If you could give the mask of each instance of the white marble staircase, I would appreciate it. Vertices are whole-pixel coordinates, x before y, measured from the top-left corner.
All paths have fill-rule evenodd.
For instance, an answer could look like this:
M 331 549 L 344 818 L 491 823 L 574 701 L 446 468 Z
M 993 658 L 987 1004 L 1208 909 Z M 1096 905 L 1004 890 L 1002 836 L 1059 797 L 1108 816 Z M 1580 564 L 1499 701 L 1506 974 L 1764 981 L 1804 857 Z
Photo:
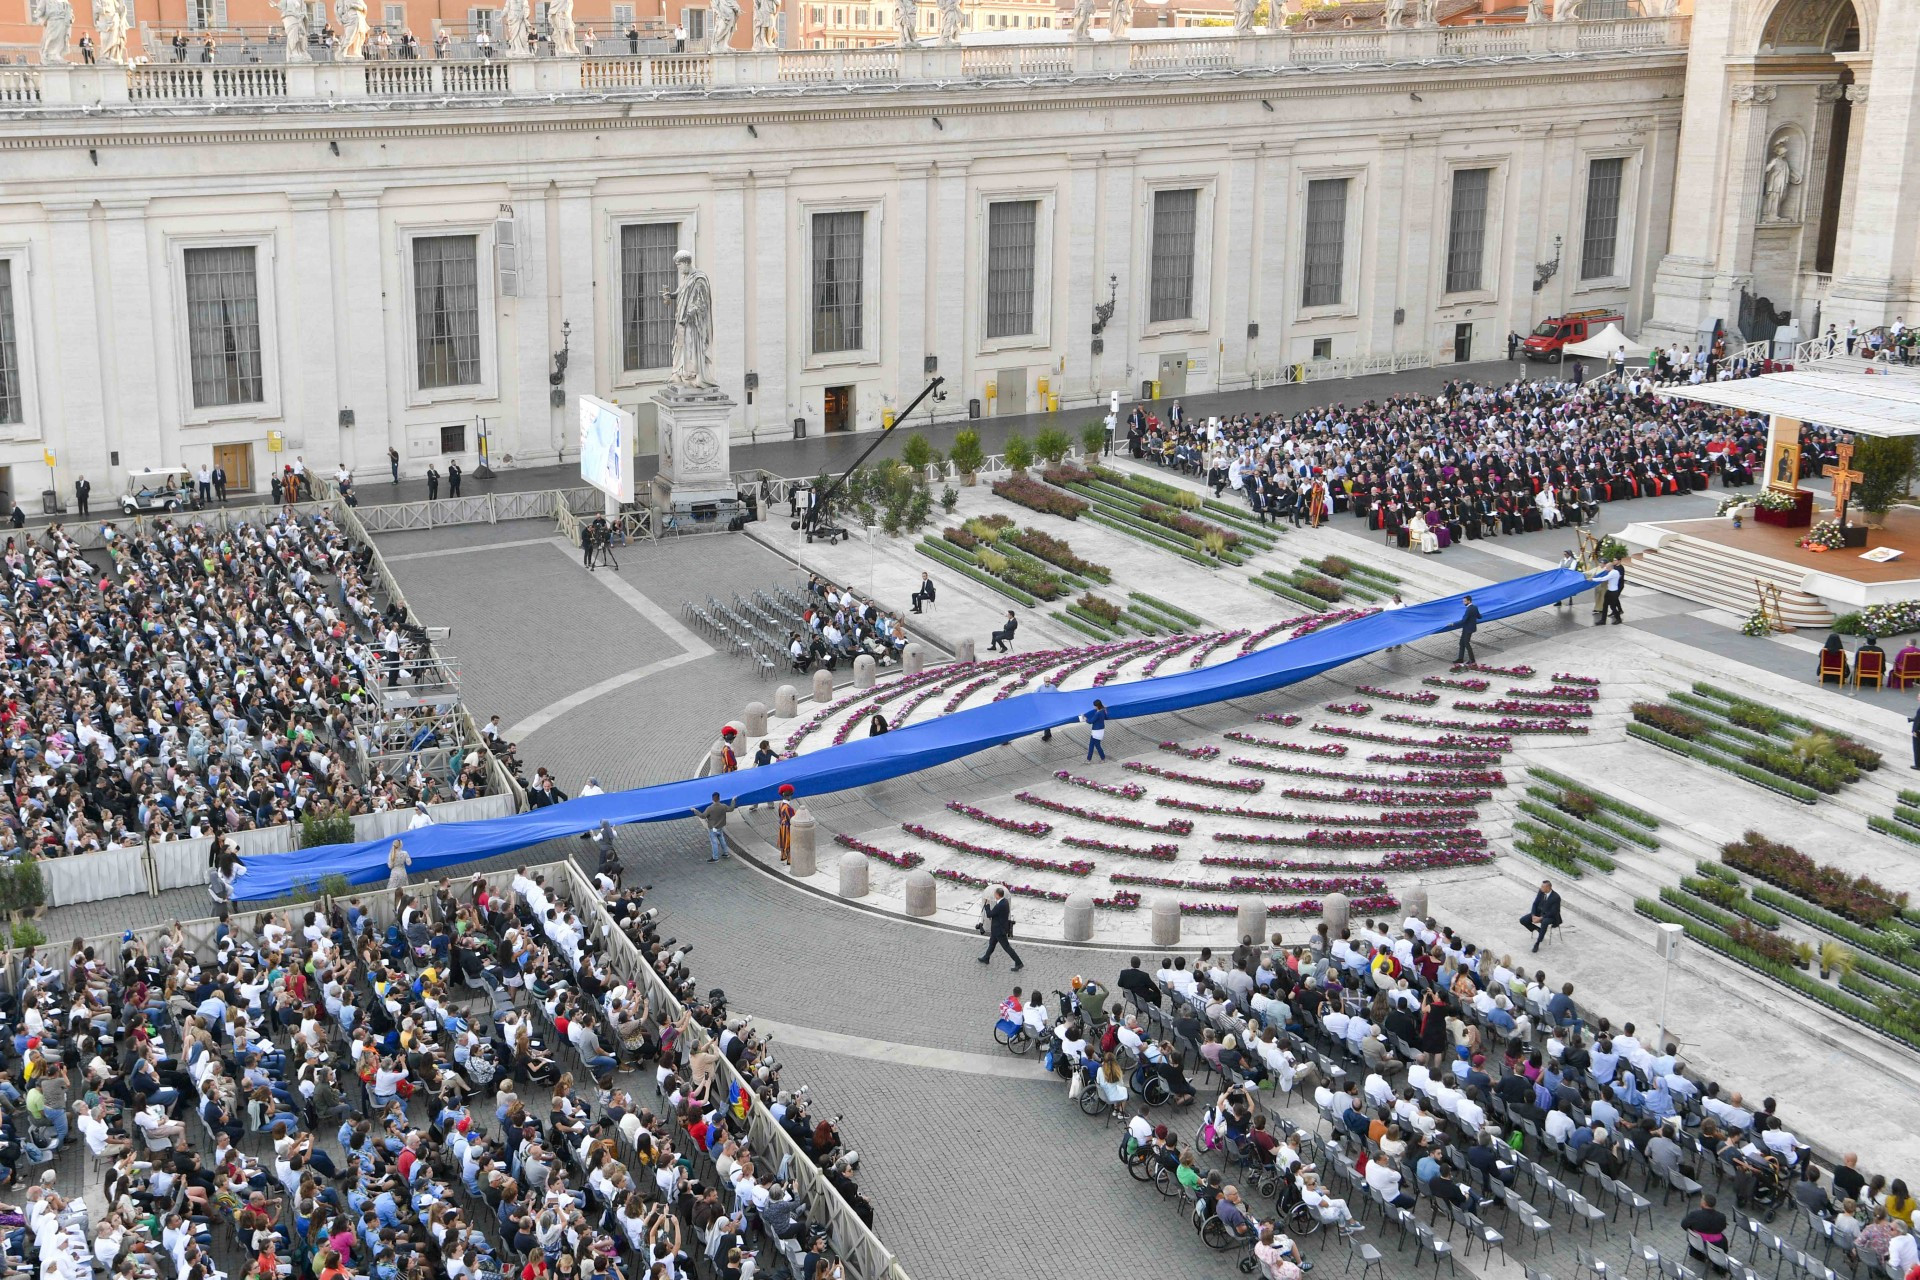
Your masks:
M 1633 556 L 1628 573 L 1629 585 L 1636 583 L 1744 616 L 1758 604 L 1760 582 L 1778 587 L 1782 618 L 1789 627 L 1830 629 L 1835 615 L 1819 598 L 1784 580 L 1778 564 L 1763 557 L 1682 534 L 1668 534 L 1657 548 Z

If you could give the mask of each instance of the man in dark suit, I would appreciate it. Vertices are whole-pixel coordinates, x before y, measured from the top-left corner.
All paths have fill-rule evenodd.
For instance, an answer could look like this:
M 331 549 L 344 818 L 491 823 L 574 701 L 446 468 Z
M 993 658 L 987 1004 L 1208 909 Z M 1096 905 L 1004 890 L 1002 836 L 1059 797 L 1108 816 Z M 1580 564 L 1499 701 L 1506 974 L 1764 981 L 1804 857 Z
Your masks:
M 1561 898 L 1550 882 L 1543 880 L 1528 913 L 1521 921 L 1523 927 L 1536 934 L 1532 950 L 1537 952 L 1549 929 L 1562 925 Z
M 1005 653 L 1009 651 L 1009 647 L 1017 628 L 1017 620 L 1012 609 L 1007 611 L 1006 621 L 1001 628 L 992 633 L 989 646 L 993 651 Z
M 89 499 L 92 485 L 84 476 L 80 476 L 75 483 L 75 491 L 77 510 L 80 517 L 85 517 L 88 513 Z
M 928 573 L 923 572 L 922 582 L 911 600 L 911 612 L 919 615 L 922 611 L 922 602 L 932 602 L 936 596 L 935 586 Z
M 1455 662 L 1462 664 L 1475 661 L 1472 639 L 1482 615 L 1469 594 L 1462 597 L 1464 609 L 1463 616 L 1459 625 L 1460 633 L 1458 649 Z
M 1914 770 L 1920 770 L 1920 706 L 1916 706 L 1911 722 L 1913 745 L 1913 766 Z
M 447 474 L 450 498 L 458 498 L 461 494 L 461 484 L 462 472 L 457 462 L 450 462 Z
M 1012 969 L 1017 972 L 1025 966 L 1010 943 L 1012 927 L 1010 901 L 1006 888 L 995 886 L 986 910 L 989 942 L 987 952 L 977 959 L 981 964 L 988 964 L 995 948 L 1002 949 L 1013 962 Z
M 226 502 L 226 491 L 228 480 L 227 473 L 223 466 L 216 464 L 212 470 L 211 477 L 214 493 L 217 500 L 224 506 Z
M 1162 995 L 1157 982 L 1141 968 L 1140 958 L 1135 956 L 1130 959 L 1130 966 L 1121 972 L 1117 980 L 1118 988 L 1133 994 L 1136 1000 L 1151 1004 L 1157 1007 L 1162 1004 Z

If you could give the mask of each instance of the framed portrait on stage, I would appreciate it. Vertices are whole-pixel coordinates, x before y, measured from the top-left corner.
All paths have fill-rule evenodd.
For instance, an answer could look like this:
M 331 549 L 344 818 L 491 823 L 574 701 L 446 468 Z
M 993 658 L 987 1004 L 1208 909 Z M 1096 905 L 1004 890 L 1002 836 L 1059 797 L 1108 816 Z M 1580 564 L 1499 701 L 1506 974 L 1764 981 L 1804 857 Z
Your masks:
M 1800 444 L 1796 441 L 1775 441 L 1773 454 L 1769 460 L 1768 487 L 1772 489 L 1793 490 L 1797 487 L 1799 475 Z

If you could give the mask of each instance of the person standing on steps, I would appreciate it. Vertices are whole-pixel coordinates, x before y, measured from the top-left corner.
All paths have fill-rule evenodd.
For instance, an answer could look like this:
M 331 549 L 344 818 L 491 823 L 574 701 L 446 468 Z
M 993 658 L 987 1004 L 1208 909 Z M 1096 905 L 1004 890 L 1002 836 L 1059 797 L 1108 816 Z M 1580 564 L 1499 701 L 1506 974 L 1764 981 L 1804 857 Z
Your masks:
M 1025 966 L 1010 943 L 1012 928 L 1010 901 L 1007 890 L 997 885 L 993 890 L 985 911 L 989 943 L 986 953 L 977 959 L 979 963 L 988 964 L 996 948 L 1003 949 L 1012 963 L 1012 969 L 1017 972 Z
M 429 501 L 434 500 L 438 497 L 440 474 L 436 466 L 430 464 L 426 473 Z
M 1462 599 L 1463 615 L 1459 625 L 1460 635 L 1455 664 L 1463 664 L 1476 661 L 1472 640 L 1482 615 L 1470 595 L 1464 595 Z
M 1090 733 L 1086 759 L 1090 762 L 1097 751 L 1102 762 L 1106 760 L 1103 743 L 1108 718 L 1108 714 L 1103 701 L 1096 699 L 1093 703 L 1092 709 L 1082 717 L 1089 726 Z

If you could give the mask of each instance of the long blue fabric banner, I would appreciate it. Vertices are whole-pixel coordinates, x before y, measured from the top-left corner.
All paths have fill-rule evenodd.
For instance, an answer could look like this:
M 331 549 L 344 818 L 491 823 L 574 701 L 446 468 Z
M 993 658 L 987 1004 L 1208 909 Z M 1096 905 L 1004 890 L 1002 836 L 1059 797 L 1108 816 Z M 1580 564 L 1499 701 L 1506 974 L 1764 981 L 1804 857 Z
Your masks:
M 773 802 L 781 784 L 792 784 L 798 797 L 848 789 L 905 775 L 1076 720 L 1100 697 L 1112 719 L 1140 717 L 1270 692 L 1386 648 L 1458 628 L 1463 616 L 1463 595 L 1454 595 L 1326 628 L 1210 667 L 1087 689 L 1044 689 L 908 726 L 878 737 L 860 738 L 760 768 L 588 797 L 509 817 L 425 827 L 402 837 L 416 874 L 595 830 L 604 821 L 618 825 L 688 818 L 717 791 L 731 804 Z M 334 873 L 357 885 L 386 879 L 389 839 L 256 857 L 234 887 L 247 900 L 281 897 Z M 1558 569 L 1513 579 L 1471 593 L 1484 622 L 1514 616 L 1593 589 L 1593 583 L 1576 571 Z

